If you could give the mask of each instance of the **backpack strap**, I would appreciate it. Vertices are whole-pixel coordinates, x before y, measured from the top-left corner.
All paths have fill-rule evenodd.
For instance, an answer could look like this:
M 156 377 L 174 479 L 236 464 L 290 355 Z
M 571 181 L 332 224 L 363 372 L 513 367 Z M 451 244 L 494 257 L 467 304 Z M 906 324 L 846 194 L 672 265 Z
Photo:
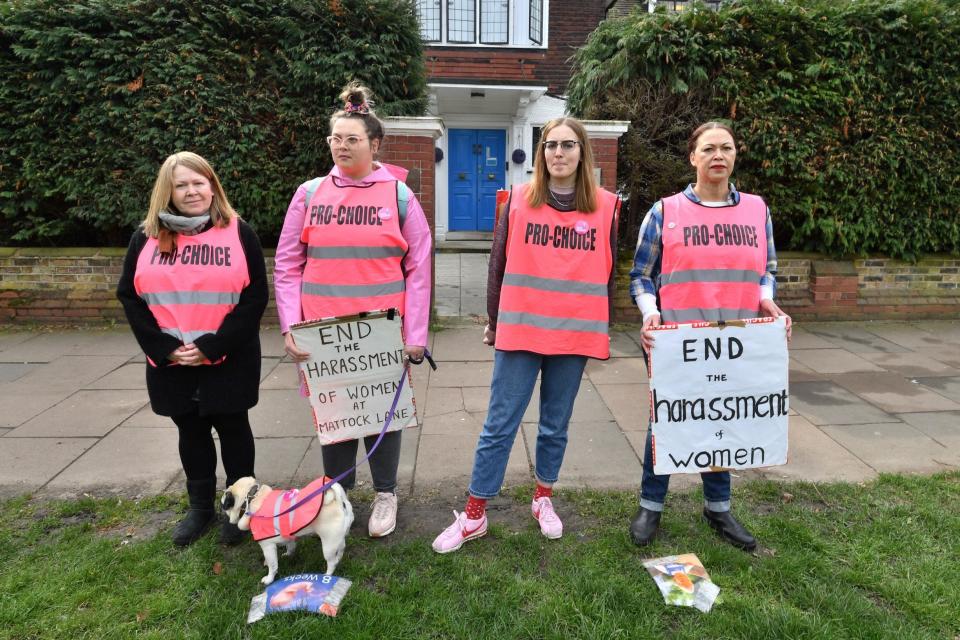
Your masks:
M 398 180 L 397 185 L 398 215 L 400 228 L 403 228 L 406 218 L 410 193 L 409 187 L 402 181 Z
M 309 205 L 310 201 L 311 201 L 314 194 L 322 182 L 326 178 L 325 177 L 317 177 L 313 179 L 306 183 L 307 188 L 305 202 L 305 210 Z

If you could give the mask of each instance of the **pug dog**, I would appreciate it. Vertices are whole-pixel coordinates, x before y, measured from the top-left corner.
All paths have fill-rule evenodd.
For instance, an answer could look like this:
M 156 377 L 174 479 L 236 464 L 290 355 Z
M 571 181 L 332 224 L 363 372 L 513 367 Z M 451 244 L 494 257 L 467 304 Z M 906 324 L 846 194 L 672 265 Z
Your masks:
M 232 523 L 242 530 L 250 530 L 261 546 L 268 573 L 260 581 L 267 586 L 274 581 L 278 569 L 277 544 L 285 546 L 285 556 L 291 556 L 296 547 L 296 538 L 313 534 L 320 538 L 324 557 L 327 563 L 325 574 L 332 575 L 344 553 L 346 538 L 354 518 L 352 506 L 340 484 L 335 483 L 318 495 L 311 497 L 329 478 L 318 478 L 302 489 L 278 490 L 257 482 L 255 478 L 247 476 L 238 480 L 226 490 L 221 500 L 221 507 Z

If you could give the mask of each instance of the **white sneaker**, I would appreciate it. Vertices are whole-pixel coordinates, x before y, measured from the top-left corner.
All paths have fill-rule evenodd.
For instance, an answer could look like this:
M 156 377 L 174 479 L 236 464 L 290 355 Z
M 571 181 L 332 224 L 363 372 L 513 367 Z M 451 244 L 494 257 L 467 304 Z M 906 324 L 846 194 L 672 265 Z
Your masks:
M 378 492 L 372 504 L 371 513 L 368 524 L 368 530 L 369 536 L 374 538 L 383 537 L 393 532 L 396 526 L 397 504 L 397 496 L 392 493 Z

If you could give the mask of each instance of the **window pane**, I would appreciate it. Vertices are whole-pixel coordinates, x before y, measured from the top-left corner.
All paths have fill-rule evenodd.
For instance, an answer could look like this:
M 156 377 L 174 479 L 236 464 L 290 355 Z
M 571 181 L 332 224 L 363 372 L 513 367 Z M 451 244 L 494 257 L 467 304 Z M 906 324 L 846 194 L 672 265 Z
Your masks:
M 529 11 L 529 39 L 533 42 L 539 45 L 543 45 L 543 0 L 530 0 Z
M 447 26 L 447 38 L 448 42 L 465 43 L 475 43 L 476 7 L 475 0 L 448 0 L 447 5 L 448 9 Z
M 441 31 L 441 0 L 417 0 L 415 4 L 420 26 L 421 34 L 424 40 L 428 42 L 439 42 L 442 36 Z
M 507 44 L 509 40 L 508 30 L 509 26 L 509 0 L 480 0 L 481 36 L 481 43 L 490 44 Z

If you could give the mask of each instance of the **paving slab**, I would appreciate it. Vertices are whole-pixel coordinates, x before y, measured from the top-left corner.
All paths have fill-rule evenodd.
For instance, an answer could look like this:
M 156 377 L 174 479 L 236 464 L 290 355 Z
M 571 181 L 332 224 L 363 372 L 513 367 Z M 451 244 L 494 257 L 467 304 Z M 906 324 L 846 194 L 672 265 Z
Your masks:
M 30 393 L 24 389 L 11 390 L 11 385 L 5 385 L 0 391 L 0 427 L 12 428 L 17 427 L 50 408 L 61 402 L 72 394 L 74 390 L 68 390 L 51 393 L 45 393 L 41 391 Z
M 622 431 L 627 432 L 646 431 L 649 421 L 649 384 L 627 383 L 629 384 L 599 384 L 595 385 L 597 391 Z
M 865 330 L 879 337 L 903 347 L 910 349 L 921 347 L 935 347 L 944 342 L 941 338 L 925 330 L 923 323 L 898 322 L 872 322 L 862 325 Z
M 914 352 L 949 366 L 960 369 L 960 345 L 956 344 L 947 344 L 937 347 L 926 347 L 914 349 Z
M 614 330 L 610 332 L 610 352 L 611 358 L 632 357 L 642 357 L 642 348 L 639 343 L 640 337 L 640 331 L 626 331 Z
M 616 488 L 629 489 L 637 486 L 642 472 L 641 464 L 625 436 L 612 420 L 571 423 L 568 432 L 568 445 L 556 487 L 561 488 Z M 528 451 L 536 452 L 537 425 L 527 423 L 522 426 Z
M 268 484 L 277 488 L 289 488 L 296 486 L 292 481 L 305 456 L 309 446 L 317 438 L 307 435 L 299 437 L 255 438 L 256 455 L 255 460 L 255 473 L 258 481 Z M 222 464 L 219 441 L 217 442 L 218 453 L 217 474 L 219 479 L 217 487 L 222 487 L 226 478 L 226 473 Z
M 52 491 L 74 492 L 89 488 L 123 487 L 154 493 L 162 492 L 182 470 L 178 451 L 176 430 L 146 429 L 129 428 L 115 430 L 91 447 L 47 484 L 46 488 Z
M 279 327 L 265 327 L 260 330 L 261 355 L 265 357 L 280 358 L 285 356 L 284 343 L 284 338 L 280 332 Z
M 829 379 L 827 375 L 815 372 L 813 369 L 799 362 L 798 362 L 792 355 L 789 359 L 789 367 L 788 378 L 790 383 L 799 382 L 822 381 Z
M 899 418 L 936 442 L 948 448 L 951 452 L 951 458 L 958 461 L 953 464 L 960 464 L 960 412 L 922 412 L 918 413 L 910 413 L 898 414 Z
M 418 492 L 438 486 L 467 488 L 472 470 L 477 439 L 476 435 L 436 435 L 424 433 L 420 438 L 414 481 L 414 487 Z M 508 461 L 504 484 L 508 485 L 529 482 L 533 479 L 529 460 L 523 437 L 518 432 Z
M 275 363 L 270 370 L 263 374 L 263 376 L 260 387 L 261 390 L 284 390 L 299 389 L 299 372 L 296 364 L 289 361 L 282 361 L 266 360 L 263 362 L 273 362 Z
M 437 387 L 430 390 L 428 398 L 424 403 L 423 418 L 425 426 L 435 417 L 465 411 L 463 394 L 464 388 L 450 387 Z
M 791 333 L 791 341 L 788 343 L 788 347 L 791 352 L 795 350 L 835 348 L 834 344 L 804 328 L 810 325 L 800 325 L 794 324 Z
M 929 320 L 919 323 L 924 330 L 945 341 L 955 345 L 960 343 L 960 320 Z
M 258 404 L 248 412 L 255 437 L 309 436 L 315 433 L 312 410 L 307 399 L 300 396 L 298 390 L 294 389 L 281 390 L 261 389 Z
M 905 352 L 906 348 L 882 338 L 877 335 L 866 330 L 858 323 L 813 323 L 805 327 L 808 331 L 852 353 L 875 352 Z
M 155 414 L 149 404 L 147 404 L 120 424 L 120 428 L 126 428 L 130 427 L 137 428 L 163 428 L 176 430 L 176 427 L 171 418 Z M 254 432 L 256 435 L 256 427 L 254 426 Z
M 412 485 L 414 470 L 417 459 L 418 443 L 421 435 L 419 428 L 408 428 L 403 430 L 401 444 L 401 451 L 397 479 L 399 493 L 409 493 Z M 304 486 L 314 479 L 323 475 L 324 471 L 322 459 L 321 446 L 316 438 L 312 438 L 308 448 L 296 473 L 292 485 L 297 486 Z M 373 490 L 373 485 L 368 463 L 364 462 L 357 468 L 356 483 L 356 488 Z M 358 447 L 357 461 L 361 460 L 366 454 L 365 446 L 361 443 Z
M 865 353 L 860 356 L 880 366 L 889 371 L 893 371 L 907 377 L 936 376 L 960 376 L 960 369 L 948 365 L 921 354 L 911 353 Z
M 900 422 L 897 418 L 889 415 L 841 386 L 833 382 L 803 382 L 790 385 L 790 403 L 792 408 L 815 425 L 865 424 L 887 422 Z
M 438 371 L 442 373 L 446 366 L 439 363 L 443 362 L 484 361 L 492 361 L 495 353 L 495 348 L 482 343 L 483 331 L 483 326 L 478 324 L 467 328 L 446 329 L 435 334 L 433 356 L 438 363 Z
M 589 359 L 584 371 L 592 383 L 599 384 L 645 383 L 648 381 L 646 368 L 642 358 L 614 358 L 604 361 Z
M 834 376 L 833 381 L 888 413 L 902 413 L 924 411 L 943 411 L 960 410 L 960 404 L 948 399 L 918 383 L 911 381 L 896 373 L 860 373 Z
M 479 417 L 484 414 L 472 414 L 461 410 L 438 415 L 425 419 L 422 428 L 423 434 L 434 435 L 472 435 L 475 442 L 483 427 L 483 420 Z
M 941 377 L 921 378 L 916 378 L 918 383 L 953 401 L 960 402 L 960 377 Z
M 489 386 L 492 377 L 493 367 L 493 362 L 447 362 L 438 366 L 437 374 L 430 384 L 440 387 L 466 387 Z
M 829 482 L 836 481 L 857 482 L 870 480 L 876 477 L 878 472 L 857 457 L 846 448 L 801 416 L 793 416 L 789 418 L 788 440 L 788 464 L 761 469 L 765 478 L 815 482 Z
M 71 355 L 82 356 L 124 356 L 128 358 L 141 351 L 129 330 L 112 332 L 96 331 L 80 331 L 66 330 L 49 333 L 37 333 L 29 339 L 0 352 L 0 361 L 9 362 L 49 362 L 63 356 Z
M 146 391 L 142 389 L 129 390 L 84 390 L 74 394 L 13 430 L 8 437 L 78 437 L 82 436 L 99 437 L 104 436 L 147 404 L 148 400 Z
M 103 376 L 84 385 L 85 389 L 105 389 L 121 390 L 144 389 L 146 382 L 146 371 L 144 363 L 127 363 L 117 368 Z
M 813 349 L 792 351 L 790 358 L 816 372 L 822 374 L 835 374 L 864 371 L 868 372 L 872 371 L 881 372 L 883 368 L 864 359 L 844 349 L 836 348 L 832 349 Z
M 0 361 L 5 361 L 1 353 L 37 336 L 34 332 L 26 331 L 8 331 L 0 328 Z
M 892 473 L 931 473 L 951 469 L 951 452 L 945 447 L 910 425 L 903 423 L 882 423 L 873 424 L 825 426 L 821 428 L 824 432 L 877 471 Z
M 44 365 L 36 368 L 14 382 L 10 383 L 4 387 L 4 395 L 24 395 L 36 392 L 51 394 L 56 393 L 71 393 L 80 389 L 124 365 L 127 361 L 126 356 L 73 356 L 67 355 L 55 358 Z
M 0 468 L 0 496 L 10 496 L 39 489 L 98 441 L 93 438 L 63 438 L 59 439 L 41 438 L 18 438 L 2 437 L 0 441 L 0 458 L 4 461 Z
M 7 433 L 13 430 L 9 428 L 0 428 L 0 437 L 4 436 Z
M 467 412 L 474 413 L 486 413 L 489 405 L 490 390 L 489 385 L 480 387 L 462 387 L 463 407 Z M 431 393 L 437 392 L 437 389 L 432 389 Z
M 0 363 L 0 393 L 2 393 L 2 384 L 12 382 L 22 377 L 42 365 L 38 364 L 14 363 Z

